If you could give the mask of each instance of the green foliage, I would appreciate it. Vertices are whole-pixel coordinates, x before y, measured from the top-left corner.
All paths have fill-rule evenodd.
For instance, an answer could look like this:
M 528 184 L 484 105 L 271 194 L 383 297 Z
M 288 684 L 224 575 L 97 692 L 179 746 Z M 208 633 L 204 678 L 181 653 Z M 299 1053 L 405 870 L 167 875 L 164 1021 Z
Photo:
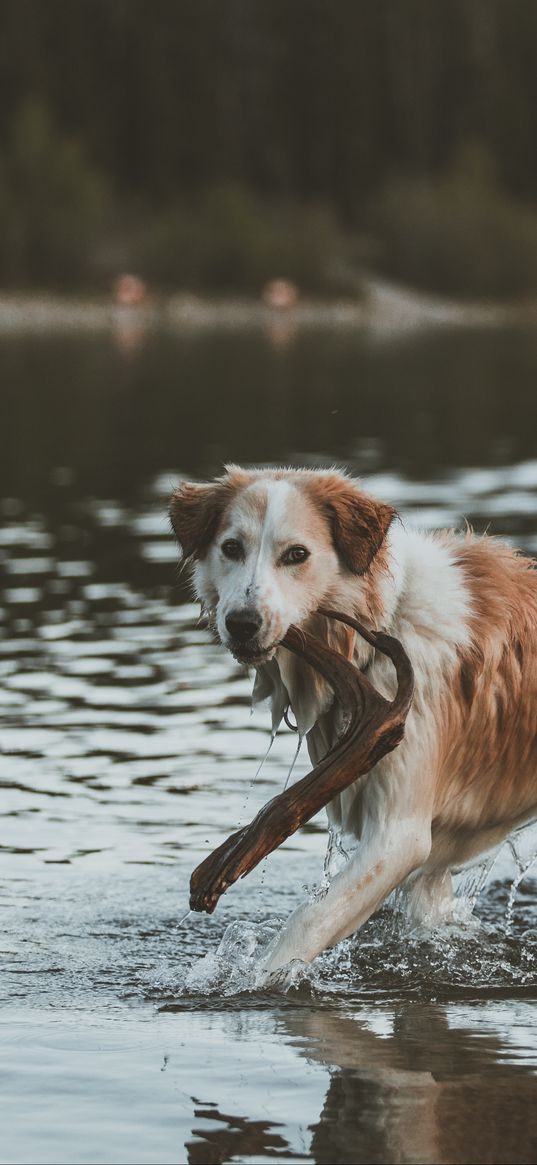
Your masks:
M 84 277 L 90 269 L 92 250 L 103 227 L 108 198 L 105 181 L 90 163 L 81 141 L 60 133 L 45 103 L 30 97 L 17 111 L 6 147 L 0 157 L 0 216 L 3 226 L 0 238 L 0 270 L 3 280 L 19 285 L 42 281 L 61 285 Z
M 355 262 L 354 287 L 359 285 L 360 257 L 376 254 L 384 272 L 405 283 L 447 294 L 504 297 L 536 291 L 537 152 L 535 146 L 537 7 L 535 0 L 375 0 L 235 0 L 231 5 L 218 0 L 91 0 L 91 4 L 62 0 L 1 0 L 0 77 L 3 86 L 0 107 L 0 280 L 9 285 L 102 286 L 119 272 L 133 267 L 154 286 L 209 291 L 255 292 L 274 275 L 286 276 L 310 294 L 347 290 L 340 278 Z
M 301 290 L 312 293 L 327 293 L 343 289 L 333 273 L 344 246 L 342 236 L 332 216 L 324 208 L 311 207 L 300 208 L 282 204 L 268 206 L 237 184 L 225 183 L 214 188 L 195 202 L 177 204 L 168 211 L 150 216 L 133 244 L 130 264 L 159 286 L 258 293 L 267 280 L 276 277 L 285 277 L 296 282 Z
M 326 295 L 350 290 L 342 276 L 359 252 L 355 234 L 343 230 L 325 203 L 302 204 L 281 197 L 261 198 L 239 180 L 214 182 L 196 196 L 171 199 L 161 208 L 124 193 L 114 195 L 78 138 L 60 131 L 46 103 L 34 97 L 23 102 L 15 114 L 0 160 L 0 278 L 7 284 L 74 287 L 107 283 L 122 269 L 135 270 L 155 288 L 257 294 L 268 280 L 281 276 L 294 281 L 302 293 Z M 365 219 L 366 233 L 376 241 L 375 263 L 385 274 L 409 285 L 442 294 L 475 298 L 506 298 L 535 292 L 537 288 L 537 213 L 507 194 L 498 180 L 493 154 L 480 143 L 460 147 L 453 163 L 435 178 L 395 179 L 386 184 Z M 358 284 L 359 262 L 354 273 L 354 288 Z
M 265 281 L 280 275 L 295 281 L 307 293 L 327 293 L 338 288 L 331 273 L 341 247 L 340 233 L 331 214 L 321 208 L 301 208 L 283 204 L 269 207 L 238 183 L 227 182 L 215 185 L 197 199 L 176 201 L 164 209 L 149 208 L 123 195 L 113 197 L 103 177 L 91 163 L 81 141 L 59 131 L 45 103 L 33 97 L 24 102 L 15 115 L 4 153 L 0 155 L 0 212 L 3 228 L 0 238 L 0 279 L 11 285 L 77 286 L 110 281 L 122 268 L 135 269 L 156 288 L 246 292 L 258 294 Z
M 503 192 L 497 184 L 492 157 L 480 147 L 467 146 L 459 152 L 455 164 L 434 182 L 396 180 L 387 185 L 371 212 L 370 222 L 379 244 L 379 261 L 384 273 L 405 283 L 433 292 L 479 298 L 503 298 L 522 295 L 537 290 L 537 212 L 522 206 Z

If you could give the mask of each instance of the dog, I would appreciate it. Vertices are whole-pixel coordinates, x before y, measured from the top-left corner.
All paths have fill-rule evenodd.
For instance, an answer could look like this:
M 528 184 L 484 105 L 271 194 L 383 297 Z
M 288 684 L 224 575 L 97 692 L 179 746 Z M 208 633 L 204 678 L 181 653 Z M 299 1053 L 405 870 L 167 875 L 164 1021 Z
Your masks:
M 212 615 L 220 640 L 237 659 L 256 668 L 254 698 L 271 698 L 275 725 L 289 705 L 315 765 L 336 741 L 337 713 L 330 688 L 319 675 L 279 645 L 291 623 L 311 631 L 364 669 L 377 690 L 392 699 L 395 685 L 392 666 L 349 628 L 315 614 L 320 605 L 347 612 L 372 629 L 382 628 L 402 641 L 415 670 L 415 693 L 402 744 L 327 806 L 330 830 L 340 840 L 348 859 L 331 879 L 326 893 L 297 907 L 265 958 L 269 972 L 298 959 L 306 962 L 356 931 L 399 886 L 412 920 L 434 926 L 452 916 L 452 872 L 500 844 L 511 832 L 537 815 L 537 573 L 534 562 L 496 538 L 449 531 L 424 533 L 406 528 L 392 506 L 370 496 L 357 481 L 338 471 L 280 468 L 251 470 L 229 465 L 223 477 L 207 484 L 183 482 L 171 497 L 170 517 L 183 557 L 192 563 L 195 590 L 204 610 Z

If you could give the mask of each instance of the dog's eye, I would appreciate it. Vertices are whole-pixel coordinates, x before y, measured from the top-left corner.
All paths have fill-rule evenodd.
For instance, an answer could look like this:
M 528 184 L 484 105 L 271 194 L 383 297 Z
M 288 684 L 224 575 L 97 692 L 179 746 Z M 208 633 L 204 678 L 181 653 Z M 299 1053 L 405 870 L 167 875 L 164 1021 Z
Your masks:
M 283 565 L 294 565 L 302 563 L 308 558 L 310 557 L 310 553 L 304 546 L 298 545 L 294 545 L 287 549 L 284 553 L 281 560 Z
M 224 541 L 221 547 L 222 552 L 225 557 L 233 561 L 239 561 L 243 556 L 243 549 L 241 543 L 235 539 L 229 539 Z

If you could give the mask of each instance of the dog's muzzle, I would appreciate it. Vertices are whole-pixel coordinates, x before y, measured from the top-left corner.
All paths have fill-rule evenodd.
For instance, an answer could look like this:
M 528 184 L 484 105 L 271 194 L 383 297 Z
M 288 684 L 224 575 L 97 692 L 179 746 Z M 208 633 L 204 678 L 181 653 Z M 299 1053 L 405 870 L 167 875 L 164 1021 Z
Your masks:
M 225 622 L 226 628 L 231 640 L 231 648 L 234 654 L 244 658 L 252 657 L 261 654 L 257 641 L 257 637 L 262 625 L 262 618 L 255 609 L 249 608 L 233 610 L 227 616 Z

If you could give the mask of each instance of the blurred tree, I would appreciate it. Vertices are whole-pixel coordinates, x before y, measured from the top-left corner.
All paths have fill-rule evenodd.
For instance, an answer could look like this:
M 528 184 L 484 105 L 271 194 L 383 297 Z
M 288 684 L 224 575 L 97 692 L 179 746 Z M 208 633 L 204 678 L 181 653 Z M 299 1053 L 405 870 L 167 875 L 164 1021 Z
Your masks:
M 38 279 L 46 271 L 49 279 L 60 284 L 77 278 L 88 267 L 90 250 L 106 206 L 106 184 L 89 162 L 81 142 L 58 132 L 44 102 L 36 98 L 27 98 L 15 115 L 9 140 L 0 158 L 0 216 L 3 226 L 0 238 L 0 263 L 3 276 L 18 285 Z
M 372 228 L 380 244 L 377 262 L 387 274 L 399 280 L 449 295 L 489 298 L 516 297 L 537 289 L 537 213 L 502 193 L 498 186 L 495 162 L 490 152 L 479 143 L 465 143 L 458 152 L 451 166 L 433 181 L 413 180 L 396 180 L 386 186 L 371 209 Z
M 537 4 L 532 0 L 292 0 L 35 0 L 1 0 L 0 198 L 12 224 L 10 241 L 1 244 L 4 270 L 33 270 L 46 249 L 37 196 L 31 201 L 28 176 L 22 203 L 34 225 L 27 233 L 24 262 L 11 165 L 21 174 L 33 166 L 36 188 L 42 185 L 43 214 L 64 231 L 63 260 L 58 253 L 58 275 L 74 266 L 75 234 L 67 207 L 78 201 L 87 238 L 96 205 L 98 173 L 116 193 L 117 220 L 139 222 L 161 213 L 163 239 L 178 205 L 232 185 L 245 198 L 326 206 L 349 231 L 365 230 L 372 203 L 395 181 L 435 185 L 466 140 L 479 143 L 494 161 L 499 193 L 532 204 L 537 198 L 537 154 L 534 148 L 537 104 Z M 28 128 L 28 100 L 40 103 L 45 145 L 38 146 L 38 128 Z M 54 183 L 62 186 L 65 211 L 55 213 Z M 71 162 L 60 156 L 70 142 Z M 34 160 L 21 160 L 26 149 Z
M 20 103 L 33 93 L 45 99 L 62 131 L 82 137 L 95 160 L 118 186 L 154 201 L 228 179 L 245 182 L 258 191 L 317 199 L 329 197 L 337 210 L 352 214 L 395 169 L 425 175 L 448 163 L 457 144 L 466 137 L 481 138 L 495 156 L 502 180 L 517 193 L 537 197 L 537 157 L 533 147 L 537 101 L 537 6 L 534 0 L 387 0 L 292 0 L 117 0 L 0 0 L 2 26 L 0 131 L 4 140 Z

